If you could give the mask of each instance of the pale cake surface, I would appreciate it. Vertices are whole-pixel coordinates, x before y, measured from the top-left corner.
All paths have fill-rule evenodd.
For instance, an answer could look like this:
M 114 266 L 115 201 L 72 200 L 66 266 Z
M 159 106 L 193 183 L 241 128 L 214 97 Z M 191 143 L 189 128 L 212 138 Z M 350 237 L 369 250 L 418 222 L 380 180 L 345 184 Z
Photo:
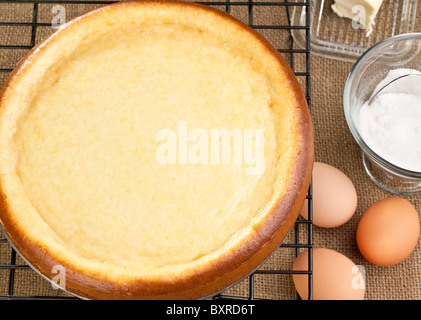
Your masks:
M 208 263 L 233 250 L 253 235 L 255 229 L 283 196 L 288 185 L 293 163 L 299 153 L 297 135 L 298 121 L 295 114 L 294 95 L 288 79 L 264 53 L 264 49 L 246 37 L 229 38 L 229 29 L 215 33 L 206 20 L 199 26 L 189 20 L 190 14 L 175 16 L 163 10 L 121 15 L 116 9 L 105 23 L 103 19 L 92 19 L 88 29 L 63 30 L 60 37 L 53 38 L 56 46 L 44 46 L 45 53 L 33 61 L 33 68 L 16 81 L 15 89 L 23 94 L 5 96 L 3 103 L 9 105 L 0 114 L 2 158 L 1 176 L 16 223 L 34 241 L 60 259 L 92 275 L 99 274 L 114 279 L 169 277 Z M 263 129 L 265 169 L 260 175 L 246 174 L 247 164 L 195 165 L 184 164 L 162 165 L 155 158 L 160 143 L 155 136 L 160 129 L 178 130 L 179 121 L 185 121 L 190 129 Z M 59 50 L 60 44 L 68 46 L 66 50 Z
M 42 218 L 73 252 L 90 259 L 119 264 L 133 263 L 159 267 L 170 264 L 190 262 L 219 248 L 238 230 L 244 227 L 270 199 L 275 176 L 271 174 L 278 157 L 266 79 L 211 37 L 190 29 L 170 26 L 145 28 L 140 32 L 113 34 L 90 44 L 59 63 L 53 72 L 48 72 L 20 122 L 13 142 L 19 151 L 16 169 L 31 202 Z M 246 175 L 247 165 L 225 164 L 159 164 L 155 156 L 161 143 L 156 138 L 158 130 L 168 128 L 177 133 L 180 120 L 184 120 L 191 129 L 202 128 L 209 132 L 213 128 L 242 129 L 265 129 L 267 169 L 263 175 Z

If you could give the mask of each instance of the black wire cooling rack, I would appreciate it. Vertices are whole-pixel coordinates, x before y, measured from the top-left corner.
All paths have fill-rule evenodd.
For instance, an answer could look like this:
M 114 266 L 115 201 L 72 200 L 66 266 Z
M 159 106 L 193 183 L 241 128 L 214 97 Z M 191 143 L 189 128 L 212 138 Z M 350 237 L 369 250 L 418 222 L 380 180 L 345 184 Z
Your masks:
M 276 33 L 287 35 L 287 42 L 276 46 L 278 50 L 288 62 L 304 89 L 309 107 L 311 109 L 310 89 L 310 14 L 303 14 L 302 25 L 292 25 L 292 13 L 309 13 L 311 0 L 303 0 L 263 1 L 253 0 L 227 1 L 203 1 L 197 2 L 215 7 L 235 16 L 240 10 L 242 14 L 242 20 L 256 30 L 264 35 L 264 31 L 272 32 L 274 39 L 278 37 Z M 21 58 L 40 40 L 38 33 L 42 29 L 48 33 L 52 30 L 52 22 L 43 20 L 40 16 L 42 6 L 60 5 L 79 6 L 87 5 L 100 6 L 115 2 L 115 1 L 47 0 L 34 1 L 26 0 L 0 0 L 0 85 L 2 85 L 14 66 L 4 64 L 6 56 L 13 54 Z M 292 243 L 282 243 L 277 250 L 295 250 L 295 257 L 306 248 L 309 252 L 308 270 L 300 271 L 294 271 L 290 268 L 276 270 L 258 269 L 242 281 L 247 281 L 247 294 L 241 296 L 229 294 L 229 290 L 216 295 L 212 299 L 258 300 L 255 294 L 255 278 L 260 276 L 281 275 L 291 276 L 295 274 L 303 274 L 308 275 L 308 284 L 309 300 L 313 298 L 312 229 L 312 187 L 310 186 L 307 196 L 309 220 L 298 219 L 290 233 L 294 233 Z M 32 295 L 22 294 L 15 291 L 17 273 L 24 269 L 35 273 L 19 256 L 0 231 L 0 249 L 7 253 L 8 261 L 0 261 L 0 272 L 5 273 L 0 284 L 0 299 L 24 300 L 31 299 L 77 299 L 74 297 L 55 295 Z M 286 23 L 280 24 L 282 20 L 269 23 L 258 18 L 262 8 L 273 10 L 283 10 L 287 18 Z M 23 5 L 27 11 L 30 6 L 30 13 L 19 19 L 1 14 L 12 6 Z M 25 39 L 18 43 L 10 43 L 10 32 L 14 32 L 20 28 L 25 28 Z M 305 48 L 296 47 L 293 37 L 293 31 L 300 31 L 306 40 Z M 295 69 L 300 59 L 300 70 Z M 299 295 L 295 293 L 296 299 L 300 299 Z

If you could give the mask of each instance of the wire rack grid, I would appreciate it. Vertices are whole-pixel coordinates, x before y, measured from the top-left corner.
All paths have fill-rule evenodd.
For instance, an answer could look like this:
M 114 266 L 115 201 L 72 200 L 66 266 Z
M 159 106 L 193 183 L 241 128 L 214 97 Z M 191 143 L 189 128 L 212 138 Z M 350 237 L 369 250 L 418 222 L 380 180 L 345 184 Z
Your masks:
M 310 0 L 272 0 L 264 1 L 252 0 L 226 1 L 208 1 L 196 2 L 223 10 L 241 20 L 270 40 L 289 64 L 297 77 L 305 93 L 309 108 L 311 109 L 310 86 L 310 14 L 306 15 L 306 24 L 292 25 L 293 10 L 310 10 Z M 52 31 L 53 24 L 51 18 L 51 6 L 58 5 L 75 9 L 74 16 L 83 13 L 87 6 L 97 7 L 109 4 L 116 1 L 74 0 L 53 1 L 49 0 L 32 1 L 28 0 L 0 0 L 0 87 L 14 68 L 13 63 L 17 63 L 37 42 Z M 211 299 L 223 299 L 254 300 L 261 299 L 255 295 L 255 278 L 261 276 L 304 274 L 308 276 L 308 299 L 312 299 L 313 295 L 312 236 L 312 187 L 310 186 L 307 196 L 308 206 L 308 219 L 298 219 L 290 233 L 293 240 L 288 243 L 282 243 L 277 250 L 294 250 L 295 257 L 303 250 L 307 249 L 309 253 L 308 270 L 294 271 L 290 268 L 258 269 L 246 277 L 243 281 L 247 280 L 247 293 L 240 295 L 231 295 L 228 290 L 215 295 Z M 6 253 L 7 259 L 0 260 L 0 271 L 7 274 L 0 283 L 0 299 L 22 300 L 35 299 L 78 299 L 70 295 L 49 295 L 23 294 L 16 291 L 16 274 L 20 271 L 35 272 L 19 255 L 9 243 L 6 237 L 0 231 L 0 253 Z M 305 34 L 306 43 L 304 48 L 296 46 L 292 34 L 292 30 L 299 30 Z M 21 6 L 28 13 L 20 18 L 16 18 L 12 15 L 7 15 L 7 11 L 14 6 Z M 19 41 L 10 41 L 10 33 L 18 32 L 23 34 Z M 271 13 L 279 11 L 287 19 L 282 21 Z M 270 16 L 276 19 L 262 19 L 262 13 L 265 18 L 264 11 L 269 12 Z M 15 62 L 6 62 L 14 59 L 7 59 L 11 55 L 16 55 Z M 50 13 L 49 19 L 45 17 L 45 10 Z M 295 292 L 295 298 L 300 299 L 299 295 Z M 281 37 L 284 41 L 278 41 Z

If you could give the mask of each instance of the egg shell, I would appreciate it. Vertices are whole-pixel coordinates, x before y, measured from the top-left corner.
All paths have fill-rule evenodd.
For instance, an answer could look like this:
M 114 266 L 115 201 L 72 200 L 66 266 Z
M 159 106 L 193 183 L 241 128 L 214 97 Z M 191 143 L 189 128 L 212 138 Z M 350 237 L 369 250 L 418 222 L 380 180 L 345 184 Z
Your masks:
M 420 230 L 420 221 L 418 213 L 413 205 L 406 199 L 399 197 L 388 197 L 375 203 L 365 212 L 360 221 L 358 226 L 356 235 L 358 247 L 362 255 L 370 262 L 379 266 L 391 266 L 400 263 L 409 256 L 416 246 L 419 238 Z
M 363 300 L 365 295 L 365 282 L 364 277 L 359 268 L 349 258 L 338 252 L 330 249 L 322 248 L 313 248 L 312 253 L 313 268 L 312 273 L 313 277 L 312 281 L 313 285 L 313 300 Z M 308 300 L 308 275 L 302 274 L 293 274 L 293 278 L 294 284 L 298 293 L 303 300 Z M 306 248 L 295 260 L 293 266 L 293 271 L 308 271 L 308 251 Z
M 312 220 L 313 224 L 319 227 L 332 228 L 340 226 L 349 221 L 356 211 L 357 205 L 357 193 L 354 185 L 348 176 L 338 169 L 330 165 L 316 161 L 313 168 L 312 195 L 313 202 L 312 203 L 313 211 Z M 308 220 L 308 204 L 306 200 L 301 210 L 301 215 Z

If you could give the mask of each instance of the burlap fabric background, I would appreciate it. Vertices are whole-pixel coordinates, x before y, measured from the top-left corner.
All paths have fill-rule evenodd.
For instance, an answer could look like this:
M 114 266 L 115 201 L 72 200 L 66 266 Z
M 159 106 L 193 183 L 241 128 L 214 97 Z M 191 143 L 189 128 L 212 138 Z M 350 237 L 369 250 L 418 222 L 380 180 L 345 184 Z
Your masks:
M 371 264 L 362 257 L 356 245 L 355 234 L 358 223 L 365 210 L 376 201 L 391 195 L 374 185 L 365 173 L 361 162 L 361 152 L 351 136 L 345 121 L 342 106 L 342 94 L 346 78 L 353 64 L 311 55 L 311 91 L 312 113 L 315 131 L 316 160 L 328 163 L 338 168 L 348 175 L 355 185 L 358 193 L 358 207 L 352 219 L 343 226 L 332 229 L 313 228 L 313 246 L 333 249 L 345 255 L 366 270 L 366 299 L 421 299 L 421 243 L 418 244 L 415 250 L 407 260 L 393 267 L 378 267 Z M 297 299 L 291 275 L 258 275 L 254 276 L 255 298 L 280 299 Z M 15 272 L 14 295 L 60 296 L 69 297 L 66 293 L 55 289 L 35 272 L 29 269 L 17 269 Z M 253 8 L 253 24 L 258 25 L 271 25 L 288 24 L 285 8 L 257 6 Z M 0 22 L 32 22 L 33 4 L 0 4 Z M 0 26 L 0 45 L 31 45 L 31 27 Z M 261 268 L 272 270 L 290 270 L 295 257 L 295 249 L 279 248 Z M 287 30 L 267 30 L 259 30 L 276 48 L 289 48 L 289 34 Z M 28 50 L 0 50 L 0 68 L 13 68 Z M 52 4 L 40 4 L 39 9 L 38 22 L 49 24 L 53 20 Z M 96 7 L 95 5 L 66 5 L 66 20 Z M 0 265 L 6 265 L 10 263 L 11 246 L 7 243 L 0 243 Z M 0 295 L 7 294 L 9 286 L 9 269 L 0 269 Z M 248 296 L 248 278 L 227 291 L 227 294 Z M 231 14 L 247 23 L 249 19 L 247 6 L 241 7 L 231 6 Z M 294 69 L 298 72 L 306 72 L 305 54 L 294 54 Z M 51 32 L 51 26 L 37 28 L 35 43 Z M 421 195 L 405 197 L 412 202 L 421 214 Z M 307 243 L 307 229 L 305 225 L 300 225 L 300 243 Z M 283 243 L 295 243 L 294 228 L 285 239 Z M 0 86 L 4 83 L 7 73 L 0 73 Z M 299 77 L 300 82 L 305 90 L 305 77 Z M 379 30 L 386 21 L 378 21 Z M 18 256 L 16 264 L 25 264 Z M 290 61 L 291 56 L 285 53 L 284 58 Z M 421 31 L 420 25 L 416 24 L 415 31 Z M 386 36 L 377 34 L 376 38 Z M 218 7 L 224 11 L 226 7 Z

